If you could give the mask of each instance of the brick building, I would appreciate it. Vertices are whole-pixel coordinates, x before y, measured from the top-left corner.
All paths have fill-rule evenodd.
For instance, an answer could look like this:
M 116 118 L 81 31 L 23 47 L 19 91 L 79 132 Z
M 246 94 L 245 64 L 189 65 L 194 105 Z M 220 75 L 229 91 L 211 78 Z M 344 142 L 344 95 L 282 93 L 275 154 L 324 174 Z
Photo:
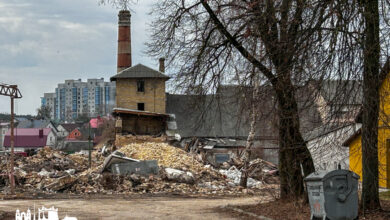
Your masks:
M 155 135 L 165 131 L 167 117 L 166 112 L 166 103 L 165 82 L 170 78 L 164 74 L 164 59 L 160 59 L 160 66 L 158 71 L 141 64 L 132 66 L 131 49 L 131 43 L 130 12 L 127 10 L 121 10 L 118 15 L 118 45 L 117 74 L 111 78 L 111 81 L 116 83 L 116 108 L 113 109 L 113 114 L 116 118 L 118 127 L 120 127 L 120 132 L 124 133 L 139 134 L 146 134 Z

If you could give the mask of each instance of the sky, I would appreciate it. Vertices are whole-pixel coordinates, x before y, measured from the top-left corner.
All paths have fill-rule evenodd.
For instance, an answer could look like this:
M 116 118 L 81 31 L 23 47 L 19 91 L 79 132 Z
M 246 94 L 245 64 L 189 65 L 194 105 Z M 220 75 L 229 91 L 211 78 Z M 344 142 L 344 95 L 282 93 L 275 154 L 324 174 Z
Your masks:
M 88 78 L 103 78 L 108 81 L 110 77 L 116 73 L 117 33 L 117 17 L 118 9 L 110 5 L 98 5 L 99 0 L 0 0 L 0 83 L 17 84 L 24 98 L 15 101 L 15 114 L 36 114 L 36 109 L 40 107 L 40 98 L 46 92 L 53 92 L 57 85 L 67 79 L 80 79 L 84 81 Z M 132 18 L 132 54 L 133 64 L 142 63 L 158 70 L 158 61 L 148 56 L 143 52 L 147 49 L 144 44 L 148 39 L 147 24 L 152 20 L 149 14 L 152 4 L 157 0 L 142 0 L 131 7 Z M 0 113 L 10 113 L 10 98 L 5 96 L 0 96 Z

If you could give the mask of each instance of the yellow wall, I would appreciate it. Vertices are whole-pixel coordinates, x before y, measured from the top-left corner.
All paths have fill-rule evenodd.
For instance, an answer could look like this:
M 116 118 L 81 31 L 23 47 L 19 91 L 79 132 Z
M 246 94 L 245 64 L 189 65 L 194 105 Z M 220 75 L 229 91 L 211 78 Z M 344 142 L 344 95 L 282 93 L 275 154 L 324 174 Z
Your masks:
M 378 142 L 379 178 L 379 186 L 381 187 L 390 188 L 390 181 L 388 181 L 387 174 L 388 166 L 390 166 L 390 161 L 385 161 L 387 160 L 386 156 L 390 151 L 388 153 L 387 144 L 387 140 L 390 140 L 390 79 L 389 74 L 381 85 L 380 90 L 380 109 L 378 125 L 379 126 L 378 133 Z M 358 174 L 362 177 L 362 158 L 361 139 L 361 135 L 358 135 L 354 140 L 349 143 L 350 163 L 350 169 Z
M 379 165 L 378 170 L 379 168 L 379 186 L 381 187 L 390 188 L 390 181 L 387 181 L 387 176 L 386 145 L 386 140 L 390 138 L 390 129 L 378 129 L 378 155 Z M 350 166 L 350 170 L 351 170 L 358 174 L 361 178 L 362 181 L 362 156 L 361 139 L 361 135 L 359 135 L 351 142 L 349 146 Z
M 116 106 L 119 108 L 124 108 L 137 110 L 137 103 L 145 103 L 145 111 L 160 113 L 165 113 L 166 111 L 165 79 L 144 79 L 145 92 L 137 92 L 137 79 L 117 79 L 116 84 Z

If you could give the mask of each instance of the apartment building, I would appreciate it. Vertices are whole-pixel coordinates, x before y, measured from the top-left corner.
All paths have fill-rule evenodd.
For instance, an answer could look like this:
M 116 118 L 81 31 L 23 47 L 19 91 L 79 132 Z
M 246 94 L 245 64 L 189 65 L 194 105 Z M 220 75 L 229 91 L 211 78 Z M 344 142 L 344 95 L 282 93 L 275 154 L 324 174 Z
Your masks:
M 55 89 L 55 93 L 45 93 L 41 99 L 42 105 L 50 106 L 52 110 L 52 119 L 63 121 L 71 121 L 81 115 L 86 115 L 90 117 L 93 117 L 110 114 L 115 104 L 115 82 L 105 82 L 103 77 L 100 79 L 88 79 L 84 83 L 81 79 L 75 80 L 67 80 L 63 83 L 58 84 L 57 88 Z
M 44 95 L 41 99 L 41 104 L 42 106 L 46 106 L 50 107 L 51 111 L 51 119 L 57 118 L 56 117 L 55 105 L 56 103 L 56 94 L 54 93 L 44 93 Z

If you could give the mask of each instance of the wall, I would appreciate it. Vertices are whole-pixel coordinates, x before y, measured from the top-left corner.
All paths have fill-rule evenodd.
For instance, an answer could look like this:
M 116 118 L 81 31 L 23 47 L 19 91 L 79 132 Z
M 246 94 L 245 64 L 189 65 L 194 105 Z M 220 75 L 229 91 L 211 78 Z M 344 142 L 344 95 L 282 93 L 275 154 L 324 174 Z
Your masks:
M 5 126 L 1 126 L 0 129 L 0 150 L 4 150 L 4 141 L 6 132 L 9 130 L 9 126 L 7 125 Z
M 66 137 L 70 134 L 69 133 L 63 126 L 59 125 L 57 128 L 58 132 L 57 135 L 60 137 Z
M 390 183 L 388 175 L 387 170 L 390 165 L 390 161 L 387 161 L 386 155 L 388 154 L 387 149 L 388 151 L 387 141 L 390 140 L 390 132 L 389 121 L 388 117 L 390 114 L 390 80 L 388 75 L 383 82 L 380 88 L 380 109 L 378 125 L 378 142 L 379 178 L 379 187 L 390 188 Z M 361 142 L 363 136 L 359 135 L 349 144 L 350 164 L 350 169 L 360 175 L 362 181 L 362 147 Z
M 159 134 L 164 131 L 165 131 L 165 121 L 163 118 L 157 117 L 146 116 L 128 115 L 124 115 L 119 115 L 122 119 L 122 133 L 126 134 L 127 133 L 137 134 L 148 135 L 155 135 Z
M 47 137 L 47 140 L 46 145 L 51 147 L 55 147 L 56 145 L 56 137 L 53 132 L 50 132 Z
M 74 129 L 67 137 L 67 139 L 69 139 L 73 140 L 78 138 L 81 137 L 81 133 L 78 129 Z
M 144 79 L 145 85 L 145 92 L 137 92 L 137 79 L 117 79 L 116 84 L 116 106 L 119 108 L 124 108 L 137 110 L 138 108 L 137 103 L 145 103 L 145 111 L 160 113 L 166 113 L 166 106 L 165 83 L 165 79 Z
M 352 125 L 341 128 L 319 137 L 309 141 L 307 145 L 309 150 L 311 153 L 316 170 L 324 170 L 329 171 L 337 169 L 340 163 L 342 169 L 349 169 L 349 151 L 348 147 L 342 146 L 343 143 L 360 128 L 360 124 L 356 125 Z

